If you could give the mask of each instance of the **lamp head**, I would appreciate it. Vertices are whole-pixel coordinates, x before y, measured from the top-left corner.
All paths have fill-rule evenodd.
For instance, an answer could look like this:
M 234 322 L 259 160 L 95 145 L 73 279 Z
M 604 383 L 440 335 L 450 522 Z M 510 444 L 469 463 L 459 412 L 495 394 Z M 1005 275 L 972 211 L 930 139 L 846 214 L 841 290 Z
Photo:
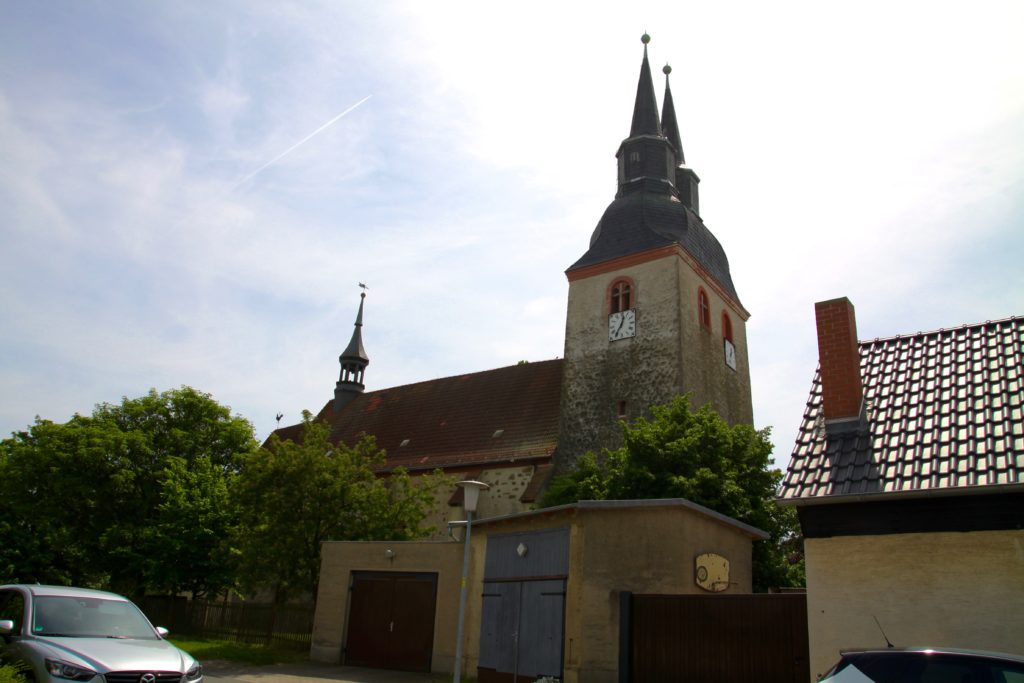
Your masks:
M 488 489 L 489 485 L 480 481 L 470 480 L 457 482 L 457 486 L 463 488 L 464 492 L 464 500 L 463 507 L 468 512 L 476 512 L 480 491 Z

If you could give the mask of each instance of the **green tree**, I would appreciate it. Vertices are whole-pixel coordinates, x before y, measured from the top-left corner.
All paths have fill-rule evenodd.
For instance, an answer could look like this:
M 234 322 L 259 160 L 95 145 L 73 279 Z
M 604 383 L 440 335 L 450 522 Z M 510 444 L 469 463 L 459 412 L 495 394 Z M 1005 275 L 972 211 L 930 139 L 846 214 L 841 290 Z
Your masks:
M 106 530 L 105 513 L 116 499 L 116 484 L 110 454 L 123 449 L 124 436 L 107 425 L 93 423 L 90 418 L 76 416 L 64 425 L 38 419 L 28 431 L 20 432 L 0 443 L 0 500 L 4 500 L 4 513 L 0 518 L 0 569 L 7 580 L 104 587 L 109 583 L 109 568 L 100 553 L 99 540 Z
M 666 406 L 651 406 L 652 419 L 640 418 L 632 424 L 623 423 L 624 446 L 613 451 L 605 451 L 600 461 L 592 452 L 582 456 L 571 471 L 554 479 L 547 489 L 541 505 L 549 506 L 585 500 L 684 498 L 761 529 L 771 534 L 768 540 L 755 542 L 753 548 L 753 581 L 755 590 L 763 591 L 772 586 L 803 585 L 802 546 L 797 519 L 792 509 L 779 507 L 774 501 L 782 473 L 773 467 L 768 429 L 758 431 L 748 425 L 729 426 L 708 404 L 695 412 L 690 409 L 688 397 L 679 396 Z
M 228 481 L 236 475 L 241 456 L 258 448 L 251 425 L 205 394 L 187 387 L 109 404 L 99 404 L 90 417 L 76 416 L 63 425 L 40 419 L 28 429 L 0 442 L 0 492 L 9 512 L 0 526 L 0 571 L 19 580 L 102 587 L 133 595 L 148 591 L 175 593 L 186 590 L 198 595 L 217 592 L 231 584 L 232 550 L 224 540 L 231 537 L 237 515 L 228 493 Z
M 247 456 L 233 490 L 241 511 L 237 545 L 241 553 L 242 584 L 250 589 L 273 588 L 277 602 L 302 594 L 315 595 L 319 578 L 321 544 L 327 540 L 409 540 L 426 536 L 432 530 L 424 526 L 424 520 L 435 504 L 435 490 L 447 479 L 437 473 L 417 478 L 414 483 L 403 469 L 394 470 L 385 479 L 376 475 L 376 468 L 385 463 L 385 454 L 368 435 L 353 447 L 329 442 L 330 426 L 314 420 L 309 412 L 304 412 L 303 435 L 297 442 L 272 437 L 264 449 Z

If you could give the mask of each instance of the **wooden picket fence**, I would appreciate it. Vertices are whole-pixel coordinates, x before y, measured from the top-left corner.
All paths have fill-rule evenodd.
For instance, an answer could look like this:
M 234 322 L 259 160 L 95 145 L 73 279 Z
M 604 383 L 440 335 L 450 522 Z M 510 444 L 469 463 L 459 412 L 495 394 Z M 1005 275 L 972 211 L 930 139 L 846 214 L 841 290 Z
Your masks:
M 263 603 L 192 600 L 181 597 L 146 597 L 135 601 L 153 624 L 167 628 L 174 635 L 195 637 L 304 650 L 310 647 L 315 605 L 278 605 Z

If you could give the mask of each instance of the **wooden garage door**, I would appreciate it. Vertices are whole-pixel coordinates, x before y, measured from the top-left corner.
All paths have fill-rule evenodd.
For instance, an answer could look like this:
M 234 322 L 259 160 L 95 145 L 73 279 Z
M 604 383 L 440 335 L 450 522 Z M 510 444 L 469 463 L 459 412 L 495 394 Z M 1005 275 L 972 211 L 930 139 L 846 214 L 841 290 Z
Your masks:
M 566 527 L 539 531 L 488 535 L 481 620 L 478 678 L 479 683 L 529 683 L 542 676 L 562 677 L 566 577 L 568 570 L 569 531 Z
M 378 668 L 417 671 L 430 671 L 433 644 L 437 575 L 432 573 L 370 572 L 353 572 L 345 657 L 345 664 Z

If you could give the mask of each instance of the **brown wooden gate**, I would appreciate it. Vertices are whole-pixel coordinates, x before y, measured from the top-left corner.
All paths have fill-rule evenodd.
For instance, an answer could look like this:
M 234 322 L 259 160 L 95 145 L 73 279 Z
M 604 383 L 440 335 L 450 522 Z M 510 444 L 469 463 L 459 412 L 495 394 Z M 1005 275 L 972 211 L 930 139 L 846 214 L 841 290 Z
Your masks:
M 620 681 L 635 683 L 722 683 L 758 681 L 762 683 L 806 683 L 810 680 L 806 606 L 806 594 L 688 595 L 636 595 L 623 592 L 621 602 Z
M 378 668 L 430 672 L 433 644 L 437 575 L 431 573 L 373 572 L 354 572 L 350 592 L 348 630 L 344 660 L 346 664 Z

